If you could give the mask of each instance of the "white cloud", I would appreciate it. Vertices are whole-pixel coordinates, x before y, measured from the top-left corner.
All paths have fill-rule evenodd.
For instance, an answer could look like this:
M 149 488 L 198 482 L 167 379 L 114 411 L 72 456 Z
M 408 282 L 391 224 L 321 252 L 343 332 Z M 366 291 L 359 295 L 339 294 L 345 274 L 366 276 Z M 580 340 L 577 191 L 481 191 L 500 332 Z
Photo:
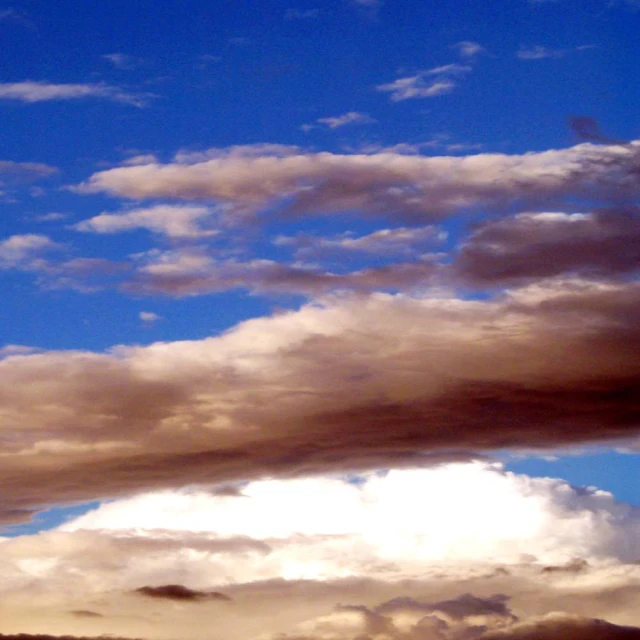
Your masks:
M 72 227 L 79 231 L 106 234 L 110 234 L 142 228 L 174 239 L 196 238 L 209 237 L 217 234 L 217 230 L 205 227 L 202 223 L 212 218 L 214 213 L 212 209 L 204 206 L 180 205 L 157 205 L 149 208 L 135 209 L 116 214 L 104 213 L 78 223 Z
M 356 125 L 373 124 L 377 122 L 374 118 L 365 113 L 350 111 L 339 116 L 320 118 L 316 120 L 317 123 L 325 125 L 330 129 L 334 129 L 349 125 Z M 302 125 L 307 130 L 314 125 Z
M 151 94 L 129 92 L 120 88 L 101 83 L 95 84 L 59 84 L 40 81 L 23 81 L 8 83 L 0 83 L 0 100 L 13 100 L 30 103 L 57 100 L 71 100 L 91 98 L 105 99 L 140 107 L 146 104 Z
M 0 268 L 8 269 L 12 268 L 37 269 L 43 254 L 51 250 L 59 249 L 62 246 L 54 242 L 46 236 L 39 234 L 24 234 L 22 235 L 14 235 L 4 240 L 0 241 Z
M 150 326 L 156 323 L 162 319 L 163 317 L 154 312 L 144 311 L 139 312 L 139 318 L 145 326 Z
M 354 576 L 382 579 L 416 578 L 436 566 L 535 563 L 542 565 L 562 565 L 579 556 L 591 564 L 632 561 L 640 556 L 640 510 L 615 501 L 611 494 L 593 489 L 578 491 L 560 479 L 533 478 L 504 471 L 498 463 L 475 462 L 443 464 L 432 468 L 399 470 L 342 478 L 319 478 L 253 481 L 242 487 L 240 496 L 219 496 L 199 490 L 168 491 L 122 499 L 103 505 L 63 526 L 62 530 L 94 529 L 116 531 L 136 530 L 150 536 L 179 531 L 208 533 L 220 537 L 244 537 L 273 544 L 276 538 L 288 543 L 274 546 L 271 578 L 320 579 Z M 261 578 L 251 566 L 244 567 L 239 559 L 234 580 L 240 582 Z
M 476 42 L 470 41 L 461 41 L 453 45 L 453 48 L 457 49 L 459 54 L 462 58 L 472 59 L 481 54 L 487 53 L 486 49 Z
M 379 85 L 375 88 L 381 92 L 387 92 L 391 94 L 390 99 L 394 102 L 403 101 L 409 99 L 429 98 L 451 93 L 456 86 L 455 82 L 449 79 L 442 79 L 426 82 L 422 74 L 418 74 L 414 76 L 399 78 L 393 82 Z

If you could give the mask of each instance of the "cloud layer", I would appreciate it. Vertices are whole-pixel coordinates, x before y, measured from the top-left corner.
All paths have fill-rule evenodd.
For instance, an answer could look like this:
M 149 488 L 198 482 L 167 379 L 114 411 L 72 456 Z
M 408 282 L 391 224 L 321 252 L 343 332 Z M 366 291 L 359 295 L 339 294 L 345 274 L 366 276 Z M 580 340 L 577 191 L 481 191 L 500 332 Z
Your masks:
M 495 300 L 465 301 L 453 297 L 347 296 L 307 305 L 298 311 L 248 321 L 222 336 L 198 341 L 154 344 L 148 347 L 118 347 L 110 353 L 48 352 L 7 358 L 0 363 L 3 432 L 12 435 L 2 442 L 1 482 L 6 489 L 3 518 L 10 521 L 43 503 L 88 499 L 165 486 L 277 474 L 304 474 L 336 469 L 385 467 L 417 460 L 424 453 L 443 455 L 508 447 L 553 447 L 561 444 L 635 437 L 638 432 L 640 364 L 630 345 L 639 341 L 640 289 L 637 283 L 613 284 L 576 280 L 554 280 L 520 289 Z

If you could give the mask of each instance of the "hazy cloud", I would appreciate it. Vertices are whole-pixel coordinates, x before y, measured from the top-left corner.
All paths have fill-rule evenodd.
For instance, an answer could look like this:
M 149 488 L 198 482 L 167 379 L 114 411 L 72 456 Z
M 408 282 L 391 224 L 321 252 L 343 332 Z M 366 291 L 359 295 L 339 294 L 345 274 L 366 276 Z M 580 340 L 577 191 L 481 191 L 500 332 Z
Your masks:
M 95 84 L 58 84 L 39 81 L 23 81 L 10 83 L 0 83 L 0 100 L 14 100 L 29 103 L 57 100 L 73 100 L 91 98 L 104 99 L 132 105 L 138 107 L 143 107 L 151 96 L 151 94 L 129 92 L 120 88 L 101 83 Z
M 356 125 L 373 124 L 377 122 L 377 121 L 365 113 L 355 112 L 351 111 L 343 114 L 339 116 L 322 118 L 318 118 L 315 122 L 321 125 L 324 125 L 330 129 L 334 129 L 350 125 Z M 307 131 L 316 127 L 317 125 L 308 124 L 306 125 L 302 125 L 301 129 Z

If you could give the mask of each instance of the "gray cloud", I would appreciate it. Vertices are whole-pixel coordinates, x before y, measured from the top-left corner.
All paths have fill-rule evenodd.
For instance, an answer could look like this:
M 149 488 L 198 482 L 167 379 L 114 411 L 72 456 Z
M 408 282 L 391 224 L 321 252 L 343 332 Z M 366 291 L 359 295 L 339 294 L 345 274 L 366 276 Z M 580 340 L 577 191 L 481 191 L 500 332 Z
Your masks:
M 587 214 L 541 213 L 521 214 L 514 217 L 482 222 L 461 245 L 453 264 L 453 271 L 465 281 L 475 286 L 507 286 L 557 275 L 571 273 L 594 277 L 616 277 L 636 272 L 640 267 L 640 215 L 636 208 L 614 208 L 600 210 Z

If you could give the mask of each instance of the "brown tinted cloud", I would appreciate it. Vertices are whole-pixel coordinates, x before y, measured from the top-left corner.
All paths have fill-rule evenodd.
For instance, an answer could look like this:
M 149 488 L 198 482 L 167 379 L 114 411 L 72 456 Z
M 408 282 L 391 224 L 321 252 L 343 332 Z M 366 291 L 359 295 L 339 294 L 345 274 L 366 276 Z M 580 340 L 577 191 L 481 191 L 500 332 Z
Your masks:
M 464 301 L 454 298 L 413 298 L 383 295 L 343 297 L 272 317 L 248 321 L 223 336 L 197 341 L 117 348 L 112 353 L 50 352 L 9 357 L 0 363 L 3 432 L 1 478 L 4 489 L 3 518 L 9 522 L 30 509 L 53 502 L 83 500 L 178 484 L 219 482 L 275 474 L 299 474 L 416 462 L 424 452 L 442 456 L 507 447 L 542 447 L 636 436 L 640 425 L 640 362 L 631 346 L 640 339 L 640 288 L 637 283 L 613 284 L 575 280 L 556 280 L 512 292 L 495 301 Z

